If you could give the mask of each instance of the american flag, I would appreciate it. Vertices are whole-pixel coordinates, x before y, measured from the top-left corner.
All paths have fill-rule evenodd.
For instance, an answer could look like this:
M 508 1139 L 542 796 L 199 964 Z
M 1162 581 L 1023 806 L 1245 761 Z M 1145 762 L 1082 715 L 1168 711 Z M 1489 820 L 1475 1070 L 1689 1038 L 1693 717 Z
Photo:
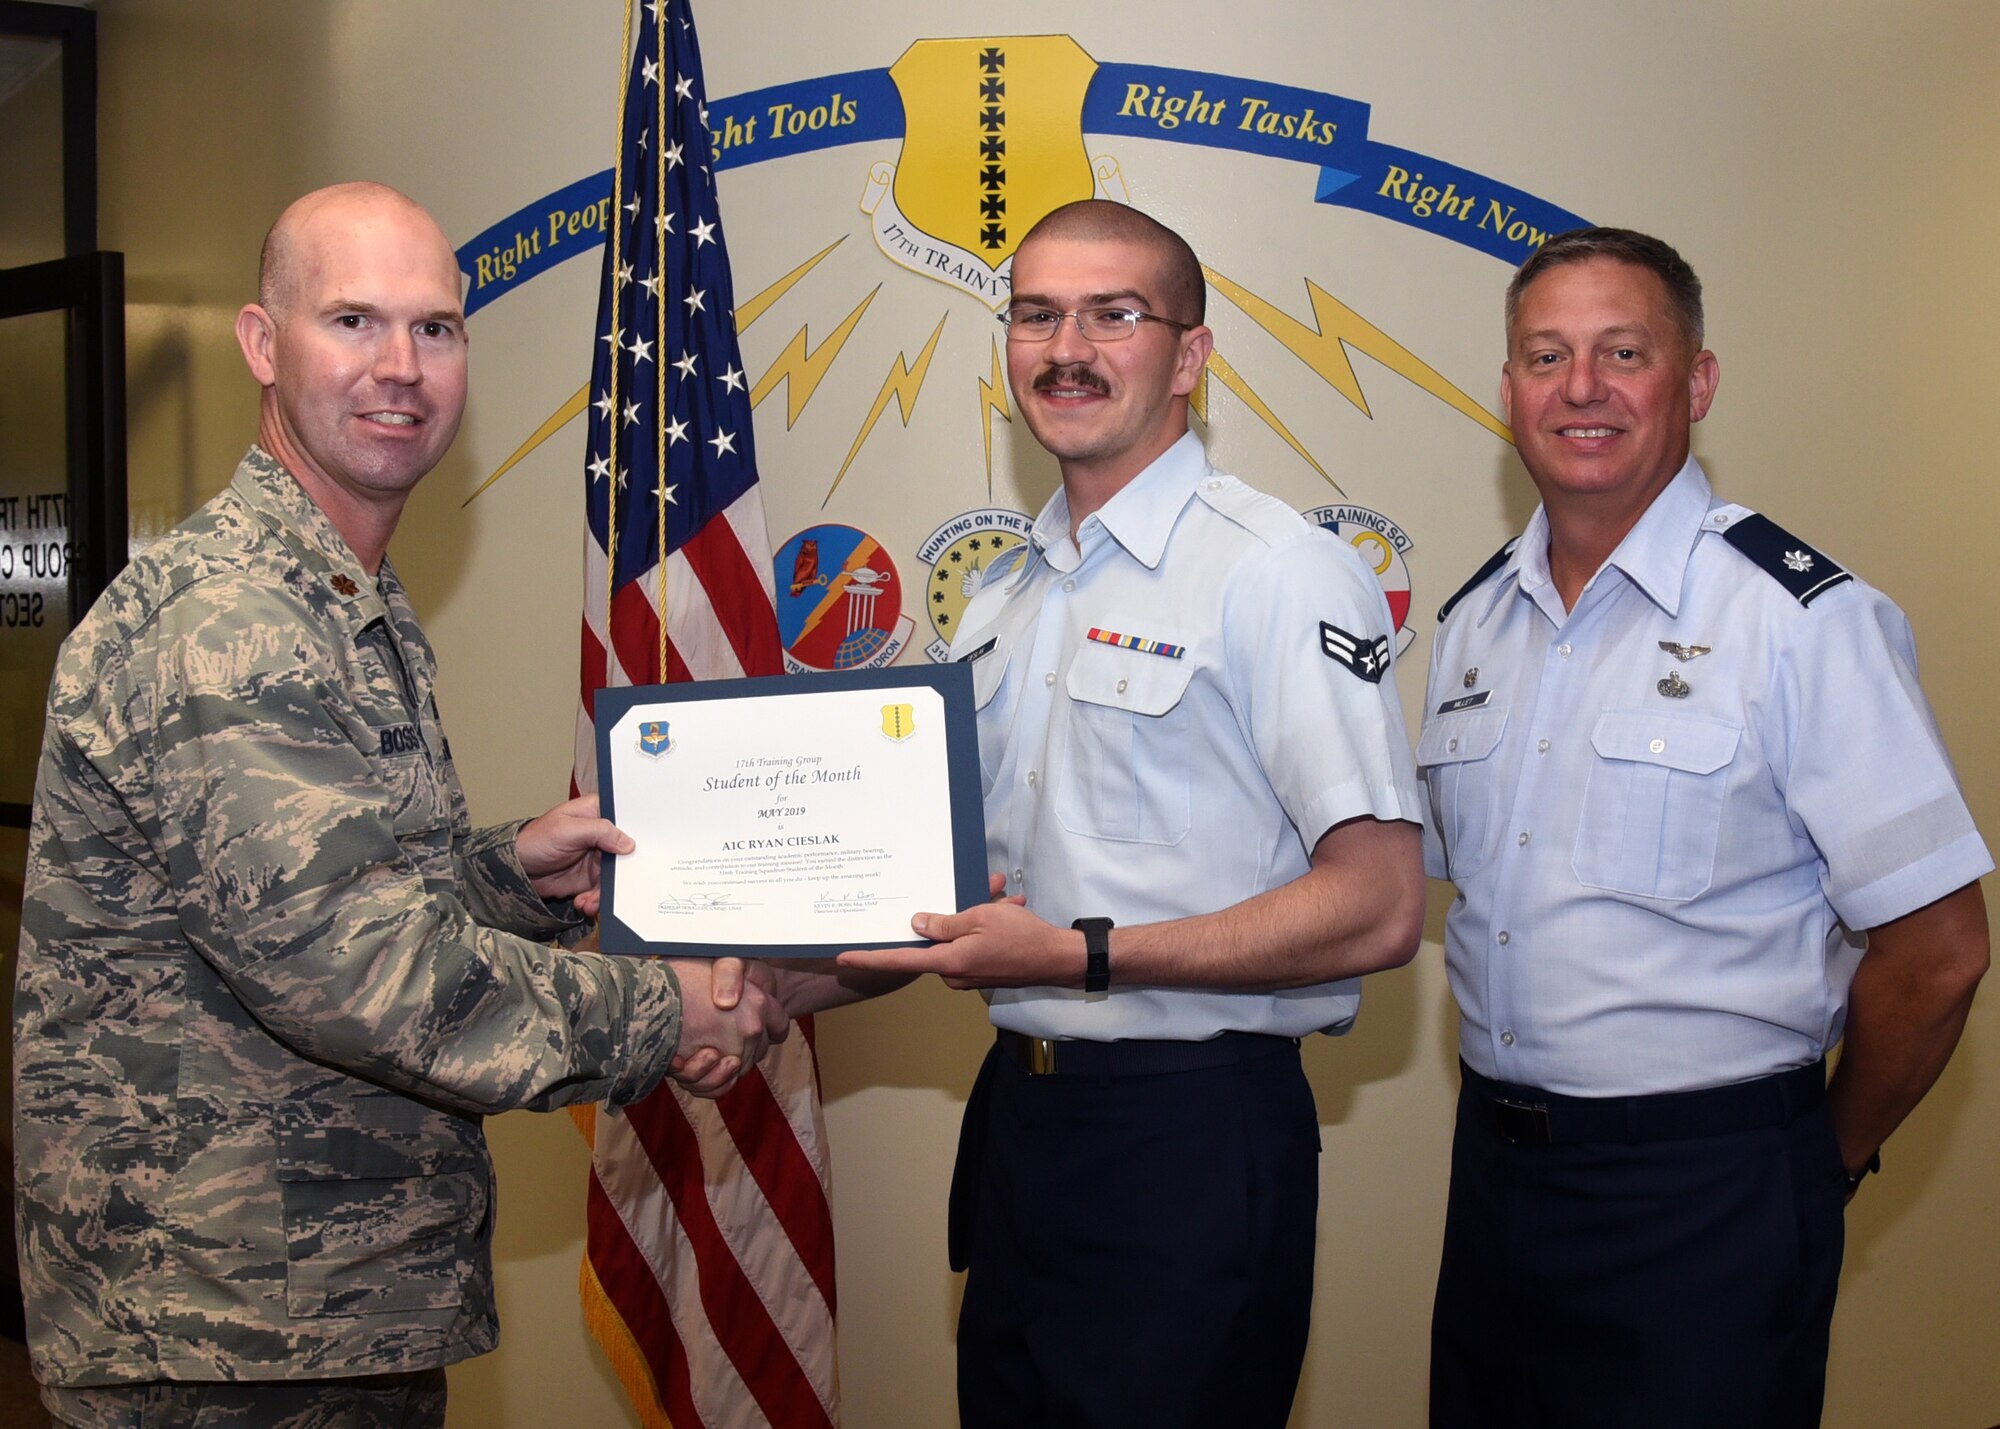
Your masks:
M 750 400 L 734 329 L 734 301 L 715 194 L 699 55 L 686 0 L 656 0 L 637 11 L 627 0 L 619 149 L 597 324 L 586 481 L 588 526 L 575 780 L 580 791 L 596 787 L 591 712 L 599 687 L 781 672 L 768 543 L 753 453 Z M 824 1133 L 809 1024 L 714 1103 L 688 1098 L 671 1085 L 618 1113 L 600 1109 L 590 1120 L 593 1153 L 581 1287 L 586 1320 L 618 1371 L 647 1429 L 809 1429 L 837 1424 L 834 1257 Z

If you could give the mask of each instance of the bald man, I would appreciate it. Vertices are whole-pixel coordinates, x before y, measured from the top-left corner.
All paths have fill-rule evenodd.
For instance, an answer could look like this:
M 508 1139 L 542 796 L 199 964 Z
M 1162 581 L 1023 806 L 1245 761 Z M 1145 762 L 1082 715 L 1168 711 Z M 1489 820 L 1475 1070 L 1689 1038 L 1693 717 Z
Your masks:
M 442 1425 L 445 1365 L 492 1348 L 497 1338 L 491 1267 L 494 1183 L 481 1118 L 511 1108 L 637 1099 L 670 1075 L 712 1094 L 785 1032 L 784 1016 L 737 965 L 620 960 L 550 947 L 596 912 L 599 853 L 631 846 L 584 798 L 529 821 L 473 830 L 438 714 L 435 658 L 385 551 L 409 494 L 452 444 L 466 399 L 467 339 L 453 249 L 423 209 L 381 185 L 349 184 L 307 195 L 284 213 L 265 242 L 258 301 L 241 309 L 235 332 L 262 394 L 259 435 L 227 489 L 124 571 L 64 645 L 53 680 L 32 819 L 15 1008 L 17 1226 L 33 1366 L 61 1425 Z

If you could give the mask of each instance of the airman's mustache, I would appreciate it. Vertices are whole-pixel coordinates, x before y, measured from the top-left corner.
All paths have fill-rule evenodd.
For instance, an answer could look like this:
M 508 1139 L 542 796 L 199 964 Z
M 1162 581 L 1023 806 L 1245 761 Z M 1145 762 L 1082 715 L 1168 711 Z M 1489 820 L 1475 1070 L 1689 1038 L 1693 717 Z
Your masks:
M 1074 364 L 1066 367 L 1047 369 L 1033 380 L 1032 389 L 1039 392 L 1058 387 L 1084 387 L 1108 396 L 1109 384 L 1085 364 Z

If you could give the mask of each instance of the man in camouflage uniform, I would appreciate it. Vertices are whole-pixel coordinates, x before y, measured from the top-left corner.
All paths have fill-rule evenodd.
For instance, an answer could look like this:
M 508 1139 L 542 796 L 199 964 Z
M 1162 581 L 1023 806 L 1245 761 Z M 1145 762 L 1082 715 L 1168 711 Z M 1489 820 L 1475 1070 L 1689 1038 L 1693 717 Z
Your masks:
M 65 644 L 52 688 L 34 809 L 15 1010 L 18 1232 L 34 1367 L 58 1421 L 81 1426 L 443 1424 L 445 1364 L 493 1348 L 498 1335 L 492 1285 L 493 1175 L 480 1119 L 491 1111 L 641 1097 L 669 1074 L 716 1092 L 784 1031 L 783 1015 L 739 966 L 612 959 L 547 946 L 596 912 L 598 854 L 632 847 L 584 798 L 529 822 L 472 831 L 433 695 L 434 657 L 384 549 L 408 494 L 450 446 L 464 405 L 466 338 L 453 251 L 428 214 L 379 185 L 345 185 L 300 199 L 267 239 L 258 301 L 238 315 L 237 336 L 263 391 L 259 437 L 227 490 L 125 570 Z

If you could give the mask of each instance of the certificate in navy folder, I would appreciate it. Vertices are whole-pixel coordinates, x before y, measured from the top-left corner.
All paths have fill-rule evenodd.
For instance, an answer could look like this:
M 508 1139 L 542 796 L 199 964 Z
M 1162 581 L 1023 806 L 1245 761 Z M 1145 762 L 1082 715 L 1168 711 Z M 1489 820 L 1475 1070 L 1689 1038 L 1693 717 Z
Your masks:
M 909 928 L 913 913 L 960 911 L 988 900 L 983 810 L 969 667 L 946 665 L 601 689 L 595 697 L 600 809 L 636 841 L 635 852 L 604 860 L 600 944 L 605 952 L 681 956 L 829 957 L 851 948 L 922 945 Z

